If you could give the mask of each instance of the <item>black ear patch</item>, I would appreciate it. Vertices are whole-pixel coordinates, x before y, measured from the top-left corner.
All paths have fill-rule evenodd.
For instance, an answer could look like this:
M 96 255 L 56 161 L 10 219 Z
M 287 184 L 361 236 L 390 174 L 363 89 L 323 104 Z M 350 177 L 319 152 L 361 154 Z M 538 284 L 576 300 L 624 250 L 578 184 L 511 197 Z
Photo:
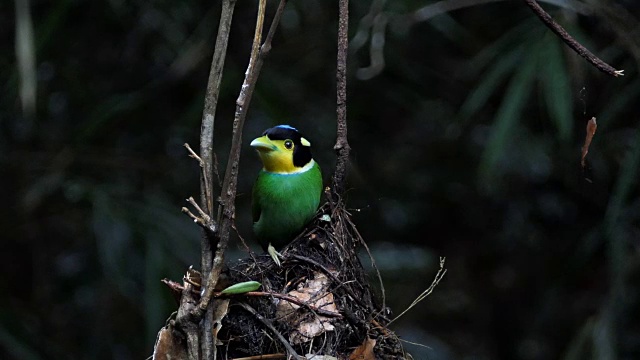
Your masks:
M 294 142 L 293 161 L 293 165 L 297 167 L 303 167 L 312 160 L 312 156 L 310 146 L 304 146 L 302 143 L 303 136 L 294 128 L 287 125 L 280 125 L 264 131 L 263 136 L 265 135 L 272 140 L 285 140 L 289 139 Z

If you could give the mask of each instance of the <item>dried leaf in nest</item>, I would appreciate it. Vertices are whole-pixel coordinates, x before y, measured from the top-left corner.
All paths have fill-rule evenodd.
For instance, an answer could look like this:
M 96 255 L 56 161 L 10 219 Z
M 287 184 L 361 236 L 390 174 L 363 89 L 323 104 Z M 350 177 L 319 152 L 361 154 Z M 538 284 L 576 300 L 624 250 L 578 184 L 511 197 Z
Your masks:
M 157 336 L 157 338 L 152 357 L 153 360 L 187 359 L 187 354 L 186 347 L 183 341 L 175 336 L 172 330 L 173 326 L 169 325 L 161 329 Z
M 216 345 L 224 345 L 218 338 L 218 334 L 222 326 L 222 321 L 226 315 L 227 315 L 230 301 L 229 299 L 214 299 L 212 306 L 214 310 L 213 319 L 213 323 L 214 325 L 212 330 L 214 339 Z
M 332 331 L 335 329 L 330 318 L 305 311 L 303 312 L 299 311 L 300 306 L 285 300 L 279 300 L 277 304 L 276 314 L 280 321 L 286 322 L 293 330 L 289 336 L 289 340 L 293 345 L 304 343 L 321 334 L 327 331 Z M 297 289 L 289 292 L 288 295 L 301 301 L 309 305 L 326 311 L 338 313 L 334 300 L 334 294 L 328 291 L 330 281 L 323 273 L 315 272 L 313 279 L 309 279 L 298 285 Z
M 376 339 L 365 338 L 364 342 L 354 350 L 349 357 L 349 360 L 375 360 L 376 358 L 373 350 L 376 344 Z

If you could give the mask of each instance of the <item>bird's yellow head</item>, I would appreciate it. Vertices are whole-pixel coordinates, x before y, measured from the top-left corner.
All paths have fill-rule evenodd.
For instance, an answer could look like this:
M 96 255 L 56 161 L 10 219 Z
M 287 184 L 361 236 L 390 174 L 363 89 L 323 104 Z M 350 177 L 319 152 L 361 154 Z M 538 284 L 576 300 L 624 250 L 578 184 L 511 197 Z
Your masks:
M 259 137 L 253 140 L 250 145 L 256 149 L 261 159 L 265 170 L 269 172 L 285 174 L 291 174 L 303 172 L 307 170 L 313 165 L 310 142 L 301 135 L 298 130 L 288 125 L 278 125 L 278 126 L 268 129 Z

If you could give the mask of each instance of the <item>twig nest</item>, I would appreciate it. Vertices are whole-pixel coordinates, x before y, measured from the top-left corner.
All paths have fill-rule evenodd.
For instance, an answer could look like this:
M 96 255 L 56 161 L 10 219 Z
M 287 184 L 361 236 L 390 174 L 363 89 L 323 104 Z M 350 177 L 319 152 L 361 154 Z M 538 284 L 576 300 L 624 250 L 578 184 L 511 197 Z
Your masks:
M 364 243 L 350 218 L 350 214 L 340 205 L 327 203 L 322 206 L 317 216 L 305 233 L 281 250 L 284 260 L 281 267 L 277 266 L 268 255 L 252 256 L 229 267 L 229 276 L 232 283 L 254 280 L 262 284 L 262 291 L 257 294 L 238 295 L 231 298 L 229 309 L 218 335 L 223 344 L 218 348 L 224 360 L 228 358 L 287 355 L 301 359 L 328 360 L 365 359 L 408 359 L 397 336 L 384 325 L 389 322 L 388 313 L 370 287 L 369 280 L 357 254 L 357 249 Z M 249 305 L 255 313 L 246 310 Z

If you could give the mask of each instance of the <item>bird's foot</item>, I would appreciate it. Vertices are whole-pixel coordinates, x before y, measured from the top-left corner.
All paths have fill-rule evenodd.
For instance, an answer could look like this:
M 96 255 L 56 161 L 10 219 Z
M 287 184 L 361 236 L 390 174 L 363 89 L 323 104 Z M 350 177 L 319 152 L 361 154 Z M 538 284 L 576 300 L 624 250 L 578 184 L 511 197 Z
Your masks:
M 280 257 L 281 258 L 283 258 L 283 256 L 278 252 L 276 250 L 270 243 L 267 250 L 267 251 L 278 267 L 282 266 L 281 265 Z

